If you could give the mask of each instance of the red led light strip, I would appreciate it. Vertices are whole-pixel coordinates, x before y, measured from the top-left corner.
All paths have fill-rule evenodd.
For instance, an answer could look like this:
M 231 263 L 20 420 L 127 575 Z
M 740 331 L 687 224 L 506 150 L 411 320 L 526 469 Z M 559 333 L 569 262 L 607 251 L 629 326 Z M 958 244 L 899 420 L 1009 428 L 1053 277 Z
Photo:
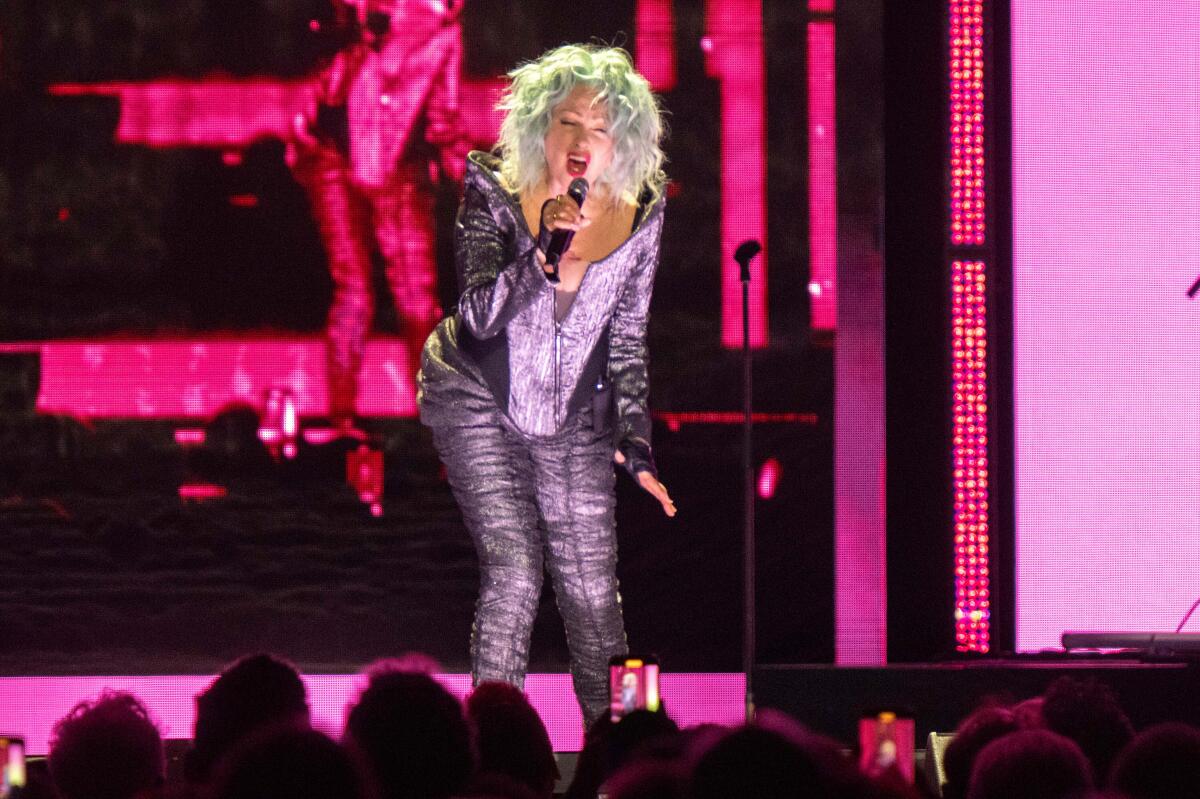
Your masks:
M 950 266 L 954 293 L 952 344 L 954 379 L 954 609 L 955 642 L 960 651 L 989 651 L 988 527 L 988 311 L 986 265 L 980 260 L 955 260 Z
M 677 432 L 683 424 L 728 425 L 740 425 L 744 423 L 744 414 L 740 412 L 701 411 L 697 412 L 653 412 L 653 418 L 664 423 L 670 431 Z M 814 413 L 799 413 L 789 412 L 777 413 L 755 412 L 750 415 L 754 424 L 782 423 L 787 424 L 791 423 L 812 426 L 818 424 L 818 416 Z
M 989 483 L 987 361 L 986 270 L 985 262 L 954 260 L 951 265 L 952 281 L 953 456 L 956 644 L 959 651 L 987 652 L 989 648 L 990 598 L 989 593 Z
M 950 150 L 951 242 L 953 246 L 982 246 L 985 242 L 986 222 L 984 130 L 983 2 L 951 0 L 949 25 L 950 67 Z
M 976 255 L 951 259 L 952 300 L 951 321 L 953 431 L 952 444 L 954 508 L 955 616 L 956 649 L 965 652 L 987 653 L 990 648 L 988 390 L 987 261 Z M 949 236 L 951 249 L 984 247 L 987 239 L 986 205 L 984 0 L 950 0 L 949 5 Z

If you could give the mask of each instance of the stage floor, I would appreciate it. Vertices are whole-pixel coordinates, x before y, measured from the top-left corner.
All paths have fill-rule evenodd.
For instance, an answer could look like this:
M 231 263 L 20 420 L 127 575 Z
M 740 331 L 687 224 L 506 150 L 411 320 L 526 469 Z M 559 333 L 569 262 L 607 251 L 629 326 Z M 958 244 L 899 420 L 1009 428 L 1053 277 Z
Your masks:
M 852 745 L 856 742 L 859 716 L 888 709 L 906 712 L 916 720 L 917 746 L 923 746 L 929 732 L 952 732 L 962 719 L 986 702 L 1012 703 L 1040 695 L 1054 679 L 1067 675 L 1080 680 L 1098 680 L 1113 689 L 1136 728 L 1163 721 L 1181 721 L 1200 725 L 1200 663 L 1143 661 L 1127 655 L 1050 655 L 891 665 L 884 667 L 839 667 L 828 665 L 759 665 L 752 676 L 757 706 L 781 709 L 817 730 Z

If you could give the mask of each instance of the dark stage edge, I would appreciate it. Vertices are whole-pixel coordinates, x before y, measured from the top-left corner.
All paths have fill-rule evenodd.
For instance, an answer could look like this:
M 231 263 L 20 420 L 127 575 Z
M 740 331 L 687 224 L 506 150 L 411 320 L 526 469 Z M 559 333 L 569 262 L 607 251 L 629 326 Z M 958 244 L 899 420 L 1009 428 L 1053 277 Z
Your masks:
M 761 665 L 752 673 L 757 708 L 774 708 L 790 714 L 814 730 L 853 746 L 857 741 L 857 721 L 861 714 L 886 709 L 899 709 L 911 713 L 916 721 L 917 745 L 921 747 L 930 732 L 950 732 L 967 715 L 991 697 L 1016 702 L 1039 695 L 1054 679 L 1064 675 L 1103 682 L 1113 689 L 1137 729 L 1162 721 L 1182 721 L 1200 725 L 1200 662 L 1147 662 L 1134 659 L 1106 659 L 1084 660 L 1067 658 L 1050 660 L 1002 660 L 894 665 L 883 667 L 851 667 L 828 665 Z

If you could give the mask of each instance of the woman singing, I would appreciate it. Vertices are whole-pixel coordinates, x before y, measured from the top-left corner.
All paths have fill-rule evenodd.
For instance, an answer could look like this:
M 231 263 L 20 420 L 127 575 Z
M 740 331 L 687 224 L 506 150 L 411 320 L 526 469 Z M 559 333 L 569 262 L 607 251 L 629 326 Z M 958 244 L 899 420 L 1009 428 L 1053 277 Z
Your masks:
M 441 322 L 427 341 L 418 378 L 421 418 L 429 427 L 480 560 L 481 585 L 471 643 L 473 681 L 499 680 L 522 686 L 544 567 L 548 567 L 566 629 L 576 694 L 588 725 L 608 709 L 608 659 L 627 650 L 616 577 L 614 459 L 673 516 L 676 509 L 657 474 L 650 448 L 646 327 L 664 212 L 660 114 L 655 98 L 622 49 L 564 45 L 513 71 L 500 107 L 506 113 L 495 155 L 475 152 L 468 157 L 464 198 L 456 223 L 455 252 L 460 294 L 456 313 Z M 555 229 L 576 232 L 554 283 L 544 253 Z M 582 208 L 568 194 L 568 185 L 583 176 L 591 187 Z

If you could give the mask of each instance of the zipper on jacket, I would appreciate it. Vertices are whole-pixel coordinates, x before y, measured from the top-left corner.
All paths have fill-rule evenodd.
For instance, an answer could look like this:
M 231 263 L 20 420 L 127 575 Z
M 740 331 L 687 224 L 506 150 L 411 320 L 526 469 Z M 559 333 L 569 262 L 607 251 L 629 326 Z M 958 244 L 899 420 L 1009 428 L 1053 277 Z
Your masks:
M 560 388 L 561 356 L 561 325 L 556 321 L 554 327 L 554 418 L 556 431 L 561 426 L 560 411 Z

